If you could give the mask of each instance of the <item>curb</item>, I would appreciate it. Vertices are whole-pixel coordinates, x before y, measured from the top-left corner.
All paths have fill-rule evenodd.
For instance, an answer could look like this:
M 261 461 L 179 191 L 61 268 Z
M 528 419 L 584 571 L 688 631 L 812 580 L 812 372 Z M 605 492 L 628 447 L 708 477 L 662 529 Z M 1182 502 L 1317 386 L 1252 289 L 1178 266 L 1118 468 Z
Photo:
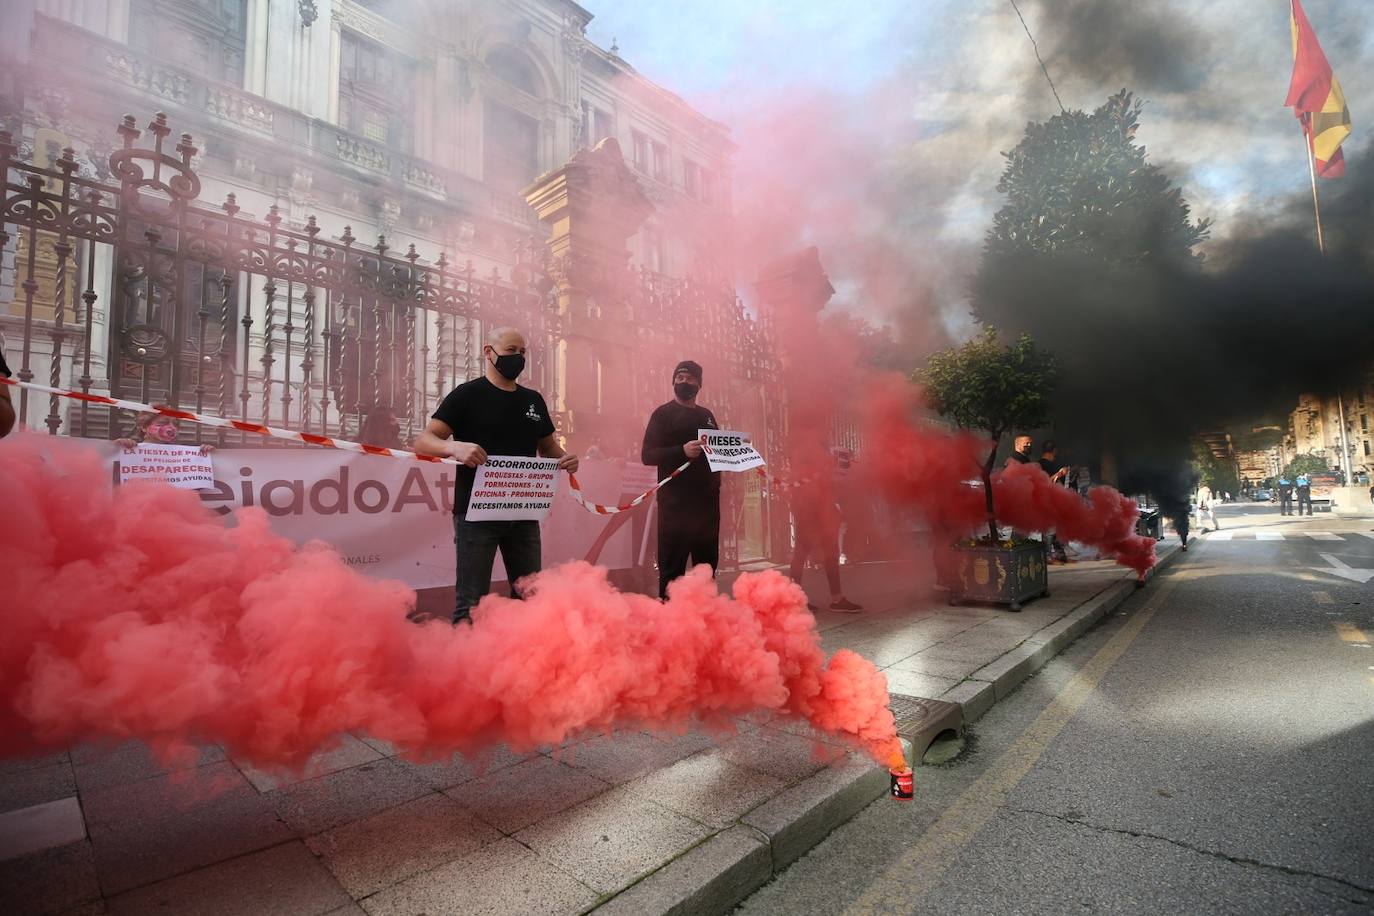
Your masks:
M 889 789 L 889 773 L 867 760 L 852 758 L 847 762 L 824 769 L 749 812 L 735 825 L 716 834 L 594 909 L 597 916 L 687 916 L 726 913 L 806 853 L 832 832 Z M 938 699 L 962 707 L 963 726 L 977 719 L 1136 591 L 1134 581 L 1122 578 L 1055 623 L 1035 634 L 1018 648 L 978 671 Z M 1177 549 L 1160 559 L 1147 578 L 1174 559 Z M 910 758 L 912 743 L 903 737 L 903 744 Z
M 820 771 L 750 811 L 739 823 L 718 833 L 596 908 L 597 916 L 621 916 L 715 914 L 727 912 L 817 845 L 825 836 L 889 790 L 889 773 L 866 759 L 852 758 L 845 762 Z M 910 742 L 902 741 L 909 755 Z
M 1133 580 L 1123 578 L 1054 623 L 1030 636 L 1024 643 L 980 669 L 939 697 L 946 702 L 959 704 L 963 710 L 963 724 L 967 726 L 982 716 L 997 702 L 1005 698 L 1052 659 L 1119 606 L 1138 590 Z M 1147 582 L 1183 552 L 1176 548 L 1159 559 L 1146 575 Z

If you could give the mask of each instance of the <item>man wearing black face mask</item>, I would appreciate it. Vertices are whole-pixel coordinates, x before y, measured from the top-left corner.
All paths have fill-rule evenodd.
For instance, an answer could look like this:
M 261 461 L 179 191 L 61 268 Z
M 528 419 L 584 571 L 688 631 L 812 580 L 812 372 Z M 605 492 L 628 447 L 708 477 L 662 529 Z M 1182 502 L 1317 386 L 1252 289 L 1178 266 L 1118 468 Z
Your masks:
M 515 584 L 522 578 L 540 570 L 542 563 L 539 522 L 531 520 L 468 522 L 465 517 L 477 467 L 491 455 L 559 458 L 558 468 L 576 473 L 579 461 L 559 444 L 547 406 L 540 393 L 515 383 L 525 366 L 526 343 L 522 334 L 514 328 L 498 328 L 488 333 L 483 352 L 485 376 L 460 384 L 447 395 L 415 443 L 416 453 L 454 459 L 464 465 L 456 469 L 454 518 L 457 565 L 454 624 L 470 619 L 471 608 L 489 591 L 496 550 L 500 550 L 514 597 L 519 597 Z
M 720 515 L 720 473 L 711 471 L 698 438 L 698 429 L 719 429 L 713 413 L 695 402 L 702 382 L 702 367 L 690 359 L 677 364 L 673 377 L 674 399 L 656 408 L 646 427 L 641 454 L 642 463 L 657 466 L 659 479 L 666 477 L 685 461 L 691 462 L 685 471 L 658 491 L 657 498 L 659 516 L 658 555 L 660 578 L 660 596 L 666 598 L 668 583 L 685 573 L 689 559 L 695 564 L 708 563 L 714 572 L 718 564 Z

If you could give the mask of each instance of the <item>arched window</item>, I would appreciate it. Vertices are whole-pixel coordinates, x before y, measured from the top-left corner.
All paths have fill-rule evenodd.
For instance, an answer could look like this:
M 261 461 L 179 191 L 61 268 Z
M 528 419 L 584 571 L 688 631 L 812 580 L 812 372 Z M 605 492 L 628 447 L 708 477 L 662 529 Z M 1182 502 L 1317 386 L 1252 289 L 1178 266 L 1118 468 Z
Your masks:
M 539 76 L 532 62 L 521 52 L 511 46 L 501 45 L 492 49 L 486 56 L 486 64 L 490 72 L 497 78 L 511 86 L 531 96 L 539 95 Z

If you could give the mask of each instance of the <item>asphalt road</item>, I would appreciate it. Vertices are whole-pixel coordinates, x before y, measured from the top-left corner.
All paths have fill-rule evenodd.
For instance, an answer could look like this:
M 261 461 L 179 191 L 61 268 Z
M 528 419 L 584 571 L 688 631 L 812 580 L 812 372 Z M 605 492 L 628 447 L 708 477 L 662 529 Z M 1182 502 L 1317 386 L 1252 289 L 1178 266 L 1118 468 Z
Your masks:
M 969 751 L 949 766 L 917 769 L 917 798 L 912 804 L 881 798 L 740 906 L 742 914 L 863 913 L 1374 913 L 1374 588 L 1374 520 L 1284 518 L 1262 506 L 1238 505 L 1220 511 L 1221 537 L 1208 534 L 1111 616 L 972 726 Z

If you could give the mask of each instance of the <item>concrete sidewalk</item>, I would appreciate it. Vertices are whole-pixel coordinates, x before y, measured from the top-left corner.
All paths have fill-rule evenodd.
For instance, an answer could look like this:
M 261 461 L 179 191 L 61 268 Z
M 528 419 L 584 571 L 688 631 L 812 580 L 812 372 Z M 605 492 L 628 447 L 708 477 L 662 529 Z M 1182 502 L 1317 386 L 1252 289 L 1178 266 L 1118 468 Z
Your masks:
M 121 914 L 470 914 L 723 912 L 888 789 L 887 773 L 797 723 L 761 717 L 739 721 L 737 735 L 623 733 L 523 756 L 498 748 L 488 758 L 421 765 L 398 758 L 385 743 L 354 735 L 317 760 L 302 778 L 261 773 L 207 747 L 196 764 L 170 774 L 137 743 L 110 749 L 82 747 L 46 758 L 0 764 L 0 910 L 6 913 Z M 885 669 L 896 708 L 909 696 L 951 702 L 939 727 L 957 730 L 976 718 L 1132 592 L 1134 575 L 1106 562 L 1090 562 L 1051 569 L 1051 597 L 1032 601 L 1020 614 L 990 607 L 955 607 L 911 594 L 912 569 L 887 565 L 845 568 L 849 595 L 869 607 L 863 614 L 817 613 L 825 649 L 853 648 Z M 1176 545 L 1161 549 L 1166 562 Z

